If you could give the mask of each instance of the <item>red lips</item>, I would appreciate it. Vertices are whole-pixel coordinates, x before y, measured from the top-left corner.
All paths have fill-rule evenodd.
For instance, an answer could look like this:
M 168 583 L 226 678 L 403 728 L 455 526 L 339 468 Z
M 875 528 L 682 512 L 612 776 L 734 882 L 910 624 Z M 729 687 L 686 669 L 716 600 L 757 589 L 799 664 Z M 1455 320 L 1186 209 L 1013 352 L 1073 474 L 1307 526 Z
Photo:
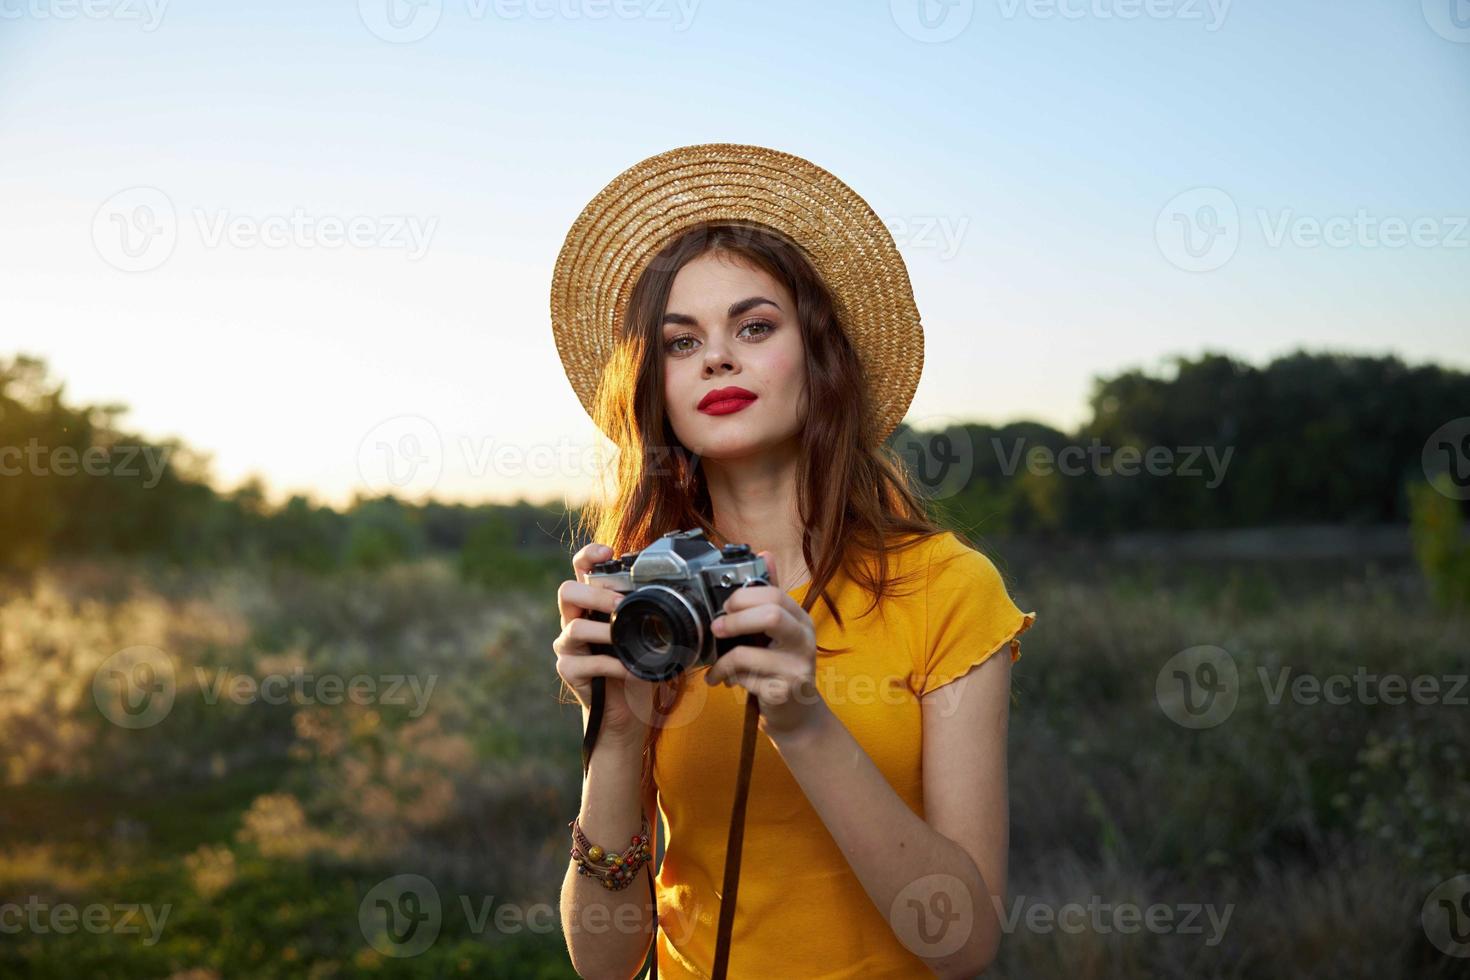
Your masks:
M 703 397 L 696 408 L 707 414 L 727 414 L 741 410 L 756 400 L 757 395 L 749 390 L 736 386 L 713 389 Z

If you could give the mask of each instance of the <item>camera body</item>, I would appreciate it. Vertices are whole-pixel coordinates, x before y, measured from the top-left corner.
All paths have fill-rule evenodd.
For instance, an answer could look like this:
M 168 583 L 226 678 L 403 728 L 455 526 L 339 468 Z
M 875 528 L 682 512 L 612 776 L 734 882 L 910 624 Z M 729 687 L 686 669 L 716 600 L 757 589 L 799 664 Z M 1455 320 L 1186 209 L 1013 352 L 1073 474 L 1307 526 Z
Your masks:
M 633 675 L 647 681 L 665 681 L 685 670 L 708 665 L 737 645 L 768 646 L 771 639 L 764 633 L 716 638 L 710 631 L 711 622 L 723 614 L 725 601 L 739 588 L 769 585 L 766 562 L 747 545 L 729 544 L 717 549 L 700 529 L 669 532 L 643 550 L 595 564 L 585 580 L 624 594 L 612 615 L 592 610 L 587 618 L 610 623 L 612 644 L 592 644 L 593 653 L 616 656 Z

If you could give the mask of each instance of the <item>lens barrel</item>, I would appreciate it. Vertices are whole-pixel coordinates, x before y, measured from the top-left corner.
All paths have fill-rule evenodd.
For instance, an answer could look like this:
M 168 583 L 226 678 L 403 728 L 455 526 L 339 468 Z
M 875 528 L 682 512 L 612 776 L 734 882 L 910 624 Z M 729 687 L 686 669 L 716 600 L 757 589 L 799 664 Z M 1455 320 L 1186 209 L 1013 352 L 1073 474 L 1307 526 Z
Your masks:
M 650 585 L 633 590 L 622 599 L 612 616 L 611 641 L 615 654 L 633 675 L 648 681 L 668 680 L 697 662 L 703 644 L 705 624 L 694 606 L 678 590 L 662 585 Z

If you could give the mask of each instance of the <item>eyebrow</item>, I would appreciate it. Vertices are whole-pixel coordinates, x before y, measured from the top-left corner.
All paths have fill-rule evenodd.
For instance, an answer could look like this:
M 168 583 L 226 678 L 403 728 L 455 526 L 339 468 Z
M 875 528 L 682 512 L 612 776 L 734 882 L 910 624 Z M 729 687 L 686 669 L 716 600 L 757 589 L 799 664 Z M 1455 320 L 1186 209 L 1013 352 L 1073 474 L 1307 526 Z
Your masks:
M 780 310 L 780 305 L 765 297 L 759 296 L 752 296 L 731 304 L 727 311 L 727 317 L 732 319 L 759 305 L 768 304 Z M 690 326 L 697 325 L 697 321 L 688 315 L 677 313 L 665 313 L 661 326 L 672 324 Z

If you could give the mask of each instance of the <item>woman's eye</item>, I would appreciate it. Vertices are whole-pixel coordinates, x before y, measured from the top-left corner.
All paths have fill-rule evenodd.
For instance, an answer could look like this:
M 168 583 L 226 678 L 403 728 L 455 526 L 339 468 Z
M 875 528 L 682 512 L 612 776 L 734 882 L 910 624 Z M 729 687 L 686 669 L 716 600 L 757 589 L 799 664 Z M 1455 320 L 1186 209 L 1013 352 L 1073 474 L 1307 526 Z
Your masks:
M 679 354 L 691 352 L 699 342 L 699 338 L 689 334 L 684 334 L 670 339 L 664 343 L 666 351 L 671 354 Z M 770 321 L 758 320 L 742 324 L 737 334 L 756 339 L 762 339 L 776 327 Z M 753 333 L 746 333 L 753 330 Z

